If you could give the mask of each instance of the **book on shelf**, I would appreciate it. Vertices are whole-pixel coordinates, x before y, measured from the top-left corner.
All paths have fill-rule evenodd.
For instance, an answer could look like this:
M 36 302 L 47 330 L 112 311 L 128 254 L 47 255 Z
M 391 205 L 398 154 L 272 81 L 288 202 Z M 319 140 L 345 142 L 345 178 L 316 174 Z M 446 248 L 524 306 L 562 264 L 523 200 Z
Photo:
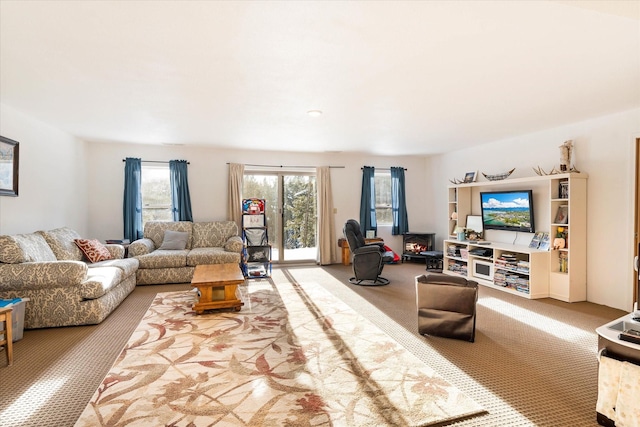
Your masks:
M 562 199 L 568 199 L 569 197 L 569 184 L 568 180 L 563 180 L 559 182 L 559 198 Z
M 544 232 L 539 244 L 538 249 L 543 250 L 547 250 L 547 252 L 550 248 L 550 238 L 548 233 Z

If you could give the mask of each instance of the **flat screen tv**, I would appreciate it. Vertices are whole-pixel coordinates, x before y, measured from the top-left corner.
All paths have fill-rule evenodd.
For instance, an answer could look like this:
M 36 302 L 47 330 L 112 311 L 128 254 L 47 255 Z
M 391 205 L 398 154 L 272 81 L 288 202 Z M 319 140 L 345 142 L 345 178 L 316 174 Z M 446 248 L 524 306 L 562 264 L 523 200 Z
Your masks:
M 480 192 L 483 228 L 486 230 L 501 230 L 534 233 L 535 229 L 532 190 L 522 190 L 518 191 L 506 191 Z

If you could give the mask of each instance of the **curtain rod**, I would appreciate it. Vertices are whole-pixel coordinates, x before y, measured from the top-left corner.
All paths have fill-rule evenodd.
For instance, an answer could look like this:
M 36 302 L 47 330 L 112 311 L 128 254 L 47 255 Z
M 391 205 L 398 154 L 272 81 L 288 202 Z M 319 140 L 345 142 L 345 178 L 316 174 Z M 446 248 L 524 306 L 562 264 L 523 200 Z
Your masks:
M 157 161 L 141 160 L 142 163 L 164 163 L 168 164 L 170 162 L 168 161 Z M 121 160 L 124 162 L 127 160 L 125 159 Z M 187 161 L 187 164 L 189 164 L 191 163 Z
M 244 166 L 263 167 L 284 168 L 316 168 L 316 166 L 295 166 L 289 165 L 285 166 L 281 165 L 271 165 L 251 164 L 244 164 Z M 345 166 L 329 166 L 329 168 L 345 168 Z M 227 162 L 226 164 L 228 165 L 231 163 Z
M 391 170 L 391 168 L 377 168 L 373 167 L 377 170 Z M 406 168 L 403 168 L 405 171 L 409 169 Z M 363 167 L 360 169 L 362 170 L 365 168 Z M 367 167 L 366 165 L 365 167 Z

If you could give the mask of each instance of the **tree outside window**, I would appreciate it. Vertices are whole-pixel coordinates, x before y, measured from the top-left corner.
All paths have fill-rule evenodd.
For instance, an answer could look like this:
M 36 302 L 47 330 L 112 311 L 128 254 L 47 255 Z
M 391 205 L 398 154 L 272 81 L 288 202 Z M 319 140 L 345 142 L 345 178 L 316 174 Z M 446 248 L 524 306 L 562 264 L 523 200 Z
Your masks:
M 171 202 L 170 174 L 169 165 L 162 164 L 160 165 L 142 165 L 141 176 L 142 180 L 141 184 L 142 202 L 142 224 L 144 229 L 144 224 L 148 221 L 172 221 Z
M 393 221 L 392 212 L 391 178 L 390 171 L 377 171 L 376 169 L 374 178 L 375 182 L 375 188 L 376 220 L 378 225 L 392 225 Z

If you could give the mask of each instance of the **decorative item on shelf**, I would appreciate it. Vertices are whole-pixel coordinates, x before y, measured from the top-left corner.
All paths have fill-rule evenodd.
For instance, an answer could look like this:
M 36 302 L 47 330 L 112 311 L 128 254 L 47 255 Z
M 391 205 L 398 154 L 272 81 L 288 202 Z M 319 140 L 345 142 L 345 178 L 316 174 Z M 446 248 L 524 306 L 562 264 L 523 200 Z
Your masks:
M 571 164 L 572 160 L 573 152 L 573 140 L 566 140 L 560 147 L 560 165 L 558 170 L 555 166 L 547 173 L 539 166 L 533 169 L 536 174 L 540 176 L 569 173 L 580 173 L 580 171 L 576 169 L 574 165 Z
M 462 241 L 464 241 L 465 240 L 466 232 L 465 228 L 459 226 L 454 229 L 454 234 L 456 234 L 457 240 Z
M 465 229 L 465 240 L 471 241 L 475 241 L 482 240 L 483 236 L 483 233 L 472 229 Z
M 537 168 L 533 168 L 534 172 L 539 176 L 544 176 L 556 174 L 557 174 L 561 173 L 553 167 L 551 171 L 547 173 L 547 172 L 543 170 L 539 165 Z
M 455 178 L 449 180 L 451 183 L 456 185 L 470 183 L 475 182 L 477 179 L 477 171 L 473 172 L 467 172 L 464 177 L 463 179 L 459 179 Z
M 556 224 L 568 224 L 568 205 L 561 205 L 560 207 L 559 205 L 554 222 Z
M 557 229 L 556 236 L 553 241 L 553 248 L 554 250 L 563 249 L 566 247 L 566 242 L 567 232 L 565 228 L 563 227 L 558 227 Z
M 473 172 L 467 172 L 465 175 L 463 183 L 471 183 L 476 181 L 477 179 L 477 171 Z
M 567 172 L 571 167 L 571 159 L 573 152 L 573 140 L 566 140 L 560 147 L 559 145 L 560 151 L 560 171 L 563 173 Z
M 482 175 L 490 181 L 496 181 L 503 180 L 509 177 L 515 170 L 515 168 L 514 168 L 509 171 L 503 173 L 497 174 L 486 174 L 482 171 Z
M 455 212 L 452 212 L 451 216 L 451 220 L 456 220 L 458 219 L 458 215 L 457 212 L 453 211 Z
M 539 176 L 546 176 L 551 175 L 562 174 L 566 173 L 559 170 L 555 168 L 555 166 L 548 172 L 544 171 L 543 169 L 538 166 L 537 168 L 533 168 L 534 172 Z M 579 173 L 581 172 L 574 167 L 571 167 L 569 171 L 567 172 L 574 173 Z

